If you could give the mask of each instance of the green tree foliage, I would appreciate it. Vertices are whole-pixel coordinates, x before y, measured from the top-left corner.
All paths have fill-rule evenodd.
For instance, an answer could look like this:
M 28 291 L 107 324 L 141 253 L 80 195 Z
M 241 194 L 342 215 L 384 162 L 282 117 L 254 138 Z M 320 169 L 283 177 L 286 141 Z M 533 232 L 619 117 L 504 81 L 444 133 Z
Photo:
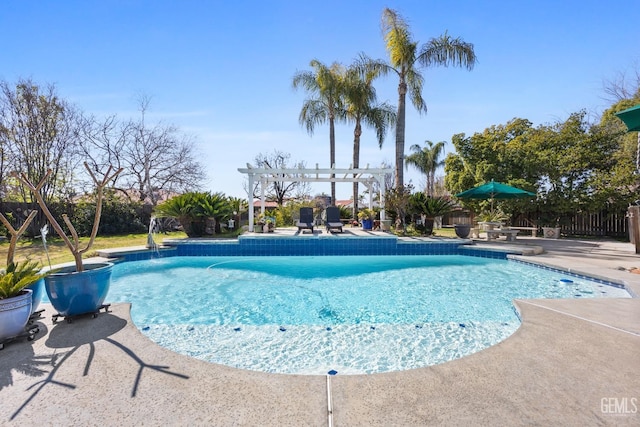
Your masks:
M 441 159 L 444 150 L 445 144 L 444 140 L 435 144 L 431 141 L 425 141 L 425 146 L 421 148 L 418 144 L 414 144 L 409 148 L 413 153 L 405 157 L 407 167 L 410 165 L 414 167 L 419 171 L 426 176 L 426 183 L 424 192 L 429 196 L 435 196 L 435 173 L 438 168 L 444 165 L 444 160 Z
M 393 107 L 386 103 L 378 103 L 373 81 L 378 75 L 373 69 L 363 73 L 355 64 L 347 71 L 343 81 L 344 115 L 346 121 L 354 124 L 353 163 L 353 168 L 359 168 L 360 148 L 360 140 L 362 133 L 362 124 L 375 129 L 379 147 L 382 147 L 387 130 L 391 126 L 395 124 L 396 114 Z M 354 218 L 358 209 L 358 201 L 359 195 L 358 182 L 353 182 L 353 203 L 352 214 Z
M 299 211 L 301 207 L 313 207 L 313 204 L 310 202 L 300 202 L 292 201 L 280 206 L 275 209 L 265 212 L 267 216 L 272 216 L 276 218 L 276 226 L 294 226 L 299 216 Z
M 141 203 L 127 201 L 111 195 L 104 199 L 102 207 L 102 214 L 98 232 L 101 235 L 111 235 L 137 233 L 144 233 L 148 228 L 142 223 L 141 218 L 142 207 Z M 76 230 L 80 236 L 90 236 L 93 225 L 95 214 L 96 206 L 94 202 L 80 201 L 76 205 L 73 211 L 72 221 Z
M 410 213 L 412 208 L 411 197 L 413 190 L 413 186 L 409 184 L 400 188 L 396 187 L 389 190 L 386 194 L 386 202 L 385 206 L 391 215 L 395 220 L 395 226 L 397 231 L 401 231 L 403 234 L 406 233 L 406 218 Z
M 468 137 L 461 133 L 451 138 L 457 153 L 448 155 L 445 162 L 446 186 L 454 194 L 492 180 L 503 182 L 539 194 L 538 200 L 519 200 L 499 201 L 500 206 L 506 213 L 515 213 L 537 209 L 557 218 L 579 211 L 623 210 L 633 198 L 634 181 L 631 163 L 621 130 L 608 119 L 599 124 L 590 124 L 586 119 L 586 113 L 582 111 L 570 115 L 566 120 L 535 128 L 526 119 L 514 119 L 505 125 L 497 125 Z M 464 205 L 478 211 L 486 209 L 487 201 L 461 201 Z
M 403 174 L 404 160 L 406 108 L 406 96 L 408 93 L 413 106 L 421 113 L 427 111 L 426 103 L 422 96 L 424 78 L 420 71 L 420 67 L 428 68 L 434 66 L 455 66 L 464 67 L 470 70 L 475 66 L 476 58 L 473 45 L 458 38 L 453 38 L 446 33 L 436 38 L 431 39 L 421 46 L 414 40 L 407 23 L 397 11 L 385 7 L 382 14 L 382 28 L 387 51 L 389 55 L 389 62 L 381 61 L 373 61 L 363 56 L 362 63 L 368 68 L 373 68 L 384 74 L 392 73 L 398 76 L 398 101 L 397 110 L 395 168 L 395 186 L 400 189 L 404 186 Z
M 307 132 L 312 135 L 317 125 L 327 123 L 329 124 L 330 152 L 330 167 L 335 166 L 335 121 L 344 121 L 342 103 L 342 84 L 344 72 L 344 67 L 335 61 L 331 66 L 327 66 L 315 58 L 310 64 L 314 71 L 300 71 L 293 76 L 293 89 L 303 88 L 309 96 L 304 102 L 299 117 L 299 122 L 306 127 Z M 331 199 L 335 200 L 335 182 L 331 182 Z

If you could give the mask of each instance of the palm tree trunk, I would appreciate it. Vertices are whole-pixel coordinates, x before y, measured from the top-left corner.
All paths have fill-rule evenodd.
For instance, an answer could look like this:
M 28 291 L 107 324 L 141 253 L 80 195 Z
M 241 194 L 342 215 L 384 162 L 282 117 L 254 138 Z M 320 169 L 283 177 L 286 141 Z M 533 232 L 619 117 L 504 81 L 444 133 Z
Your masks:
M 432 197 L 434 196 L 435 178 L 435 173 L 434 171 L 430 171 L 428 175 L 428 194 L 431 198 Z
M 329 122 L 330 126 L 330 167 L 333 168 L 335 164 L 335 128 L 334 119 L 330 118 Z M 336 200 L 335 187 L 335 183 L 333 180 L 331 183 L 331 204 L 335 206 Z M 332 179 L 336 176 L 333 174 L 330 175 Z
M 404 156 L 405 134 L 405 112 L 406 94 L 407 88 L 406 83 L 401 82 L 398 87 L 398 92 L 399 96 L 398 103 L 396 130 L 396 138 L 395 145 L 396 143 L 395 163 L 396 161 L 395 170 L 395 181 L 396 189 L 401 189 L 404 185 L 403 175 L 404 165 Z
M 360 137 L 362 132 L 361 127 L 360 121 L 358 120 L 355 127 L 354 134 L 353 162 L 353 168 L 356 169 L 359 167 Z M 353 182 L 353 199 L 352 218 L 357 218 L 358 206 L 358 182 Z M 354 177 L 356 176 L 354 173 Z

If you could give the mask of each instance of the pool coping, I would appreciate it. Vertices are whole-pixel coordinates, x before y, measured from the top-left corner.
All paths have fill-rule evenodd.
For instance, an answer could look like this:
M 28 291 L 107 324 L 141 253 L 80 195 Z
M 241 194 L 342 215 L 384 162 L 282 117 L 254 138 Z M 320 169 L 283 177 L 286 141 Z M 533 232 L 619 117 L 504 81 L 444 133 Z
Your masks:
M 328 425 L 330 420 L 335 425 L 536 425 L 638 425 L 640 416 L 631 403 L 640 407 L 640 375 L 637 366 L 640 349 L 640 298 L 625 299 L 545 300 L 514 300 L 523 322 L 520 328 L 504 342 L 469 356 L 439 365 L 400 372 L 335 377 L 271 374 L 235 369 L 182 356 L 153 344 L 130 322 L 130 304 L 114 304 L 111 313 L 99 315 L 97 319 L 83 318 L 72 323 L 51 324 L 51 306 L 46 306 L 45 317 L 38 321 L 41 331 L 33 342 L 15 341 L 0 352 L 0 397 L 3 403 L 2 421 L 10 424 L 35 425 L 63 423 L 77 425 L 117 424 L 122 425 Z M 604 256 L 572 246 L 573 254 L 549 250 L 543 255 L 524 258 L 560 268 L 602 275 L 637 290 L 638 276 L 618 268 L 640 264 L 640 259 L 624 246 L 615 246 Z

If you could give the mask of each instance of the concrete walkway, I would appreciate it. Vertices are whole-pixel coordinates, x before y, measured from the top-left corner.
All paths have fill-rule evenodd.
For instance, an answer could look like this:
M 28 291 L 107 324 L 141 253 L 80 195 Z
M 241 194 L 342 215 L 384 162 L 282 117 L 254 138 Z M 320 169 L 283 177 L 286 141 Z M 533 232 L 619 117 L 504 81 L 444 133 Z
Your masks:
M 172 425 L 349 426 L 500 425 L 640 425 L 640 298 L 628 299 L 554 300 L 515 300 L 524 322 L 515 334 L 498 345 L 464 358 L 432 367 L 392 373 L 335 377 L 268 374 L 234 369 L 185 357 L 156 346 L 140 333 L 130 320 L 128 303 L 115 305 L 111 313 L 76 320 L 73 324 L 52 323 L 50 306 L 39 323 L 41 330 L 34 342 L 18 341 L 8 344 L 0 353 L 0 425 Z M 612 242 L 532 239 L 519 239 L 508 244 L 515 247 L 544 246 L 545 254 L 520 257 L 529 262 L 538 262 L 621 281 L 640 296 L 640 276 L 627 271 L 640 265 L 640 256 L 634 255 L 632 245 Z M 492 241 L 493 248 L 507 243 Z

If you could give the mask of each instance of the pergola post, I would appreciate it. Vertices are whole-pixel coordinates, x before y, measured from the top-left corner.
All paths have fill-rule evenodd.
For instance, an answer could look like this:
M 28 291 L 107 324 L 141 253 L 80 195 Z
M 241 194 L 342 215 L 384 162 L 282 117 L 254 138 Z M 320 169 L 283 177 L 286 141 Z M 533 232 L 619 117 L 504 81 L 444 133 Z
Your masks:
M 376 179 L 379 185 L 380 193 L 380 207 L 381 205 L 380 217 L 381 221 L 386 220 L 385 197 L 384 175 L 377 175 Z
M 265 197 L 265 193 L 266 181 L 263 179 L 265 178 L 261 178 L 260 184 L 261 188 L 261 213 L 264 217 L 265 209 L 265 201 L 266 203 Z
M 254 200 L 253 199 L 254 177 L 254 173 L 248 173 L 248 177 L 249 185 L 248 183 L 249 192 L 248 190 L 249 202 L 248 217 L 249 225 L 249 231 L 252 232 L 254 231 L 254 209 L 253 204 Z

